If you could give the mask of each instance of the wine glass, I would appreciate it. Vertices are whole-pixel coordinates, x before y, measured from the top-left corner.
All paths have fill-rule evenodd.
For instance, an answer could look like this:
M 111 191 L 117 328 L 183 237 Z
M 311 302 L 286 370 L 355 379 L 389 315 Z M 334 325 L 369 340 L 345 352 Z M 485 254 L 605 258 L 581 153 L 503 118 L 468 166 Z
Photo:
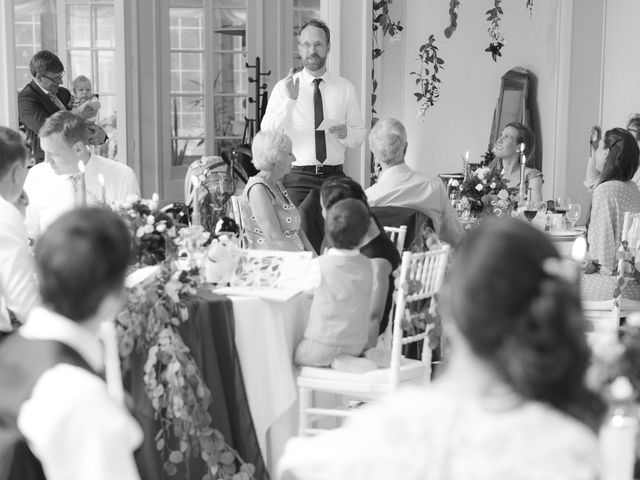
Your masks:
M 530 222 L 535 218 L 538 212 L 538 209 L 537 202 L 534 202 L 529 199 L 528 198 L 524 205 L 523 213 L 526 219 Z
M 576 222 L 580 219 L 581 213 L 581 205 L 578 203 L 570 203 L 567 208 L 566 215 L 567 219 L 571 222 L 572 230 L 575 230 L 575 226 Z
M 566 214 L 570 201 L 569 197 L 558 197 L 556 200 L 556 213 L 564 215 Z

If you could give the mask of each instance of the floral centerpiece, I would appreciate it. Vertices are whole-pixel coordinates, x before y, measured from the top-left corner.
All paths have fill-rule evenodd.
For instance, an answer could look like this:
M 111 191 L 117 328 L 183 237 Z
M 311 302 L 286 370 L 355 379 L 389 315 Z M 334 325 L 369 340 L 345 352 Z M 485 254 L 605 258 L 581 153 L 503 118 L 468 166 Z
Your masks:
M 165 472 L 172 477 L 177 471 L 182 464 L 189 476 L 189 459 L 199 457 L 207 464 L 208 471 L 203 479 L 248 480 L 253 479 L 254 467 L 241 459 L 237 452 L 227 444 L 221 432 L 213 427 L 209 412 L 212 396 L 190 351 L 181 338 L 178 327 L 190 319 L 186 299 L 196 294 L 200 281 L 200 268 L 209 248 L 210 234 L 201 227 L 180 225 L 170 216 L 158 210 L 158 201 L 156 196 L 150 200 L 133 199 L 115 206 L 130 228 L 137 269 L 147 265 L 149 275 L 141 275 L 144 279 L 129 288 L 126 308 L 117 318 L 116 325 L 121 363 L 124 369 L 129 369 L 133 352 L 145 358 L 143 379 L 145 390 L 160 426 L 155 438 L 156 448 L 160 451 Z
M 598 391 L 602 392 L 607 396 L 611 386 L 618 377 L 627 377 L 632 384 L 636 398 L 640 389 L 640 313 L 633 313 L 628 317 L 624 326 L 620 328 L 620 332 L 614 331 L 607 335 L 596 335 L 592 343 L 593 355 L 592 367 L 589 371 L 588 382 L 591 387 Z
M 465 177 L 461 183 L 454 180 L 452 187 L 458 187 L 456 198 L 461 202 L 463 206 L 468 206 L 471 214 L 476 216 L 482 212 L 498 216 L 509 215 L 513 207 L 508 188 L 508 181 L 503 178 L 500 171 L 487 167 L 480 167 L 471 173 L 465 172 Z

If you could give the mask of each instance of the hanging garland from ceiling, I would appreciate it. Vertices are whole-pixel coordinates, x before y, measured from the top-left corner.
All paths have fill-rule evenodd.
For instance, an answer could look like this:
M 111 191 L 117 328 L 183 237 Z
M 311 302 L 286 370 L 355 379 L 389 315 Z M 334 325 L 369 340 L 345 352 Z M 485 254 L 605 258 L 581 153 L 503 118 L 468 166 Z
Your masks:
M 418 56 L 419 68 L 409 74 L 415 76 L 417 90 L 414 94 L 418 103 L 418 117 L 424 119 L 426 112 L 438 99 L 441 80 L 438 76 L 439 70 L 444 69 L 444 60 L 438 54 L 435 35 L 429 34 L 426 42 L 418 47 Z M 485 12 L 489 26 L 487 31 L 489 35 L 489 46 L 483 50 L 489 53 L 495 62 L 502 56 L 501 50 L 505 45 L 505 40 L 500 30 L 500 25 L 503 15 L 502 0 L 493 0 L 493 7 Z M 448 40 L 457 29 L 458 11 L 460 4 L 460 0 L 449 0 L 449 24 L 444 30 L 444 35 Z M 526 0 L 526 7 L 532 17 L 534 0 Z

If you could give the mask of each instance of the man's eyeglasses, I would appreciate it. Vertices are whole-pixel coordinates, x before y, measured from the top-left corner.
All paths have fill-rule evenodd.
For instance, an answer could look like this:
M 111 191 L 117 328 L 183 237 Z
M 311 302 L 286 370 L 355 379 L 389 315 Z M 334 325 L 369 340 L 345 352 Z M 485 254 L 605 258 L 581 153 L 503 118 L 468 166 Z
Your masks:
M 61 72 L 51 76 L 43 73 L 41 76 L 44 77 L 53 82 L 61 82 L 63 77 L 64 76 L 66 72 L 63 71 Z
M 306 50 L 314 49 L 315 50 L 319 50 L 325 47 L 325 44 L 321 42 L 317 42 L 313 43 L 306 42 L 304 43 L 299 43 L 300 46 Z

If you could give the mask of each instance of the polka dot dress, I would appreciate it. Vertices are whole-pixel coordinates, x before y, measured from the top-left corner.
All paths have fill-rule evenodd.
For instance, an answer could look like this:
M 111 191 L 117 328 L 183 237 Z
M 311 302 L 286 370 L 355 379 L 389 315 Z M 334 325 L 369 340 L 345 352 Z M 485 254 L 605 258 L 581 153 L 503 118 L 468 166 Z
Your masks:
M 300 250 L 305 250 L 299 235 L 300 223 L 300 217 L 296 207 L 289 198 L 288 194 L 282 184 L 278 182 L 274 184 L 265 181 L 259 177 L 255 176 L 250 178 L 242 194 L 240 204 L 242 218 L 248 219 L 245 223 L 245 231 L 249 244 L 249 248 L 262 249 L 274 249 L 275 247 L 269 243 L 251 211 L 251 207 L 248 198 L 248 194 L 250 190 L 254 185 L 259 184 L 264 185 L 267 189 L 272 199 L 272 205 L 282 231 L 285 237 L 291 239 L 298 245 Z
M 588 234 L 589 252 L 590 258 L 597 262 L 610 271 L 615 271 L 617 266 L 616 251 L 620 245 L 625 212 L 640 212 L 640 190 L 635 182 L 608 181 L 596 187 L 593 192 L 591 213 Z M 582 274 L 581 284 L 582 296 L 584 300 L 609 300 L 613 298 L 613 292 L 616 282 L 616 276 L 604 273 Z M 624 298 L 636 300 L 640 300 L 640 285 L 635 281 L 629 281 L 623 293 Z

